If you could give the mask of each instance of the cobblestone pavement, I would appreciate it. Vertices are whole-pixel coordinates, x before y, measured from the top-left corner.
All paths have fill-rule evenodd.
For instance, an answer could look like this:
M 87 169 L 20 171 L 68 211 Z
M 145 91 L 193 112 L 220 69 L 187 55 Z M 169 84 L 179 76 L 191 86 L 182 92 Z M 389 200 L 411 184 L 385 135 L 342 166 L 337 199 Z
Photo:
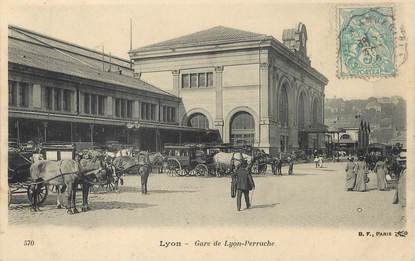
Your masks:
M 375 184 L 377 179 L 373 173 L 369 174 L 370 180 L 368 192 L 346 192 L 344 188 L 345 172 L 343 163 L 328 163 L 322 168 L 316 169 L 314 164 L 300 164 L 294 166 L 294 176 L 287 176 L 287 168 L 283 168 L 283 176 L 254 176 L 256 190 L 250 194 L 253 202 L 252 209 L 236 211 L 236 200 L 230 197 L 230 178 L 176 177 L 172 177 L 162 174 L 151 175 L 149 179 L 149 195 L 139 193 L 139 178 L 135 176 L 127 176 L 120 192 L 92 193 L 89 200 L 91 211 L 74 215 L 67 215 L 64 209 L 55 209 L 56 194 L 50 193 L 41 212 L 31 212 L 26 195 L 14 195 L 9 211 L 9 225 L 26 224 L 39 224 L 68 225 L 90 227 L 127 225 L 138 226 L 218 226 L 237 226 L 245 224 L 249 226 L 308 226 L 338 228 L 367 228 L 398 229 L 405 225 L 404 210 L 400 206 L 391 204 L 394 191 L 378 191 Z M 78 203 L 82 194 L 78 191 Z

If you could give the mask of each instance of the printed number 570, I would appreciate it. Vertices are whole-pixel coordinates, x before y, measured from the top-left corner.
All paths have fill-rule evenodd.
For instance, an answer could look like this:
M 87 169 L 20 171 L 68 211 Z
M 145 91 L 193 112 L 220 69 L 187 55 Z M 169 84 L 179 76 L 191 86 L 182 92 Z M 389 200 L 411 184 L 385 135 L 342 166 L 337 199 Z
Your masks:
M 34 246 L 35 244 L 34 240 L 24 240 L 24 246 Z

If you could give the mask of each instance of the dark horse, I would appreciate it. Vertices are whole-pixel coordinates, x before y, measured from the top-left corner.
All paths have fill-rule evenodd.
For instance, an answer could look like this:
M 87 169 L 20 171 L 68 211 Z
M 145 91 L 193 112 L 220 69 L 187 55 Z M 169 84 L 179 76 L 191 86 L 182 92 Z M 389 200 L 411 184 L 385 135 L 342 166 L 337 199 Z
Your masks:
M 252 166 L 257 166 L 257 170 L 260 174 L 260 169 L 265 167 L 260 167 L 262 166 L 271 165 L 271 167 L 273 175 L 276 175 L 278 172 L 281 173 L 281 169 L 280 164 L 281 164 L 281 160 L 277 159 L 266 153 L 262 150 L 257 150 L 253 152 Z
M 115 183 L 116 189 L 118 189 L 118 180 L 121 180 L 121 184 L 123 183 L 122 176 L 126 173 L 136 173 L 141 176 L 141 188 L 142 194 L 147 194 L 147 186 L 149 174 L 150 174 L 153 167 L 154 166 L 162 164 L 164 160 L 164 156 L 160 153 L 156 153 L 140 152 L 137 157 L 127 156 L 122 156 L 118 157 L 113 160 L 112 164 L 115 170 L 117 180 Z
M 37 183 L 34 185 L 33 202 L 32 207 L 34 211 L 39 211 L 38 196 L 42 183 L 58 186 L 66 187 L 65 195 L 67 212 L 69 214 L 79 213 L 76 207 L 76 191 L 79 183 L 82 185 L 83 204 L 82 211 L 86 211 L 89 210 L 88 202 L 89 182 L 90 177 L 94 176 L 98 177 L 104 175 L 106 171 L 103 162 L 100 160 L 83 160 L 80 162 L 69 160 L 52 161 L 48 160 L 44 160 L 33 163 L 30 168 L 31 179 Z M 58 188 L 58 193 L 61 191 Z

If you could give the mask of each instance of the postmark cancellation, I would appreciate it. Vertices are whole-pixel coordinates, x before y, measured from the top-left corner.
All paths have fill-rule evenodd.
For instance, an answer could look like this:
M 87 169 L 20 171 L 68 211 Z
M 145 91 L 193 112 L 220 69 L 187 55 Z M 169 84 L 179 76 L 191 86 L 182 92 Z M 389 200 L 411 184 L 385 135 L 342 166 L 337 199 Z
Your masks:
M 337 7 L 338 38 L 338 46 L 337 53 L 338 57 L 337 72 L 338 78 L 373 78 L 394 77 L 396 73 L 395 42 L 394 6 L 370 6 L 368 7 L 358 6 L 356 7 Z

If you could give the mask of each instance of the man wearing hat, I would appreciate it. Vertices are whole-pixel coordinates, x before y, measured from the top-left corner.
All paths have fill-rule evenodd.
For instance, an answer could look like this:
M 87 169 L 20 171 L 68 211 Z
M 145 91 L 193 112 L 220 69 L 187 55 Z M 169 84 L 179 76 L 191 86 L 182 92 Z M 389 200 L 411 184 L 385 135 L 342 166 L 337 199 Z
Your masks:
M 396 189 L 395 192 L 393 200 L 393 204 L 397 204 L 399 203 L 402 207 L 406 207 L 406 158 L 405 158 L 400 155 L 397 159 L 398 165 L 399 163 L 399 168 L 400 172 L 398 184 Z
M 248 165 L 246 160 L 242 159 L 239 167 L 236 172 L 237 179 L 236 183 L 237 195 L 237 210 L 240 211 L 241 207 L 241 202 L 242 194 L 244 194 L 245 202 L 246 202 L 246 206 L 247 210 L 251 206 L 249 196 L 249 191 L 256 188 L 251 174 L 248 170 Z

